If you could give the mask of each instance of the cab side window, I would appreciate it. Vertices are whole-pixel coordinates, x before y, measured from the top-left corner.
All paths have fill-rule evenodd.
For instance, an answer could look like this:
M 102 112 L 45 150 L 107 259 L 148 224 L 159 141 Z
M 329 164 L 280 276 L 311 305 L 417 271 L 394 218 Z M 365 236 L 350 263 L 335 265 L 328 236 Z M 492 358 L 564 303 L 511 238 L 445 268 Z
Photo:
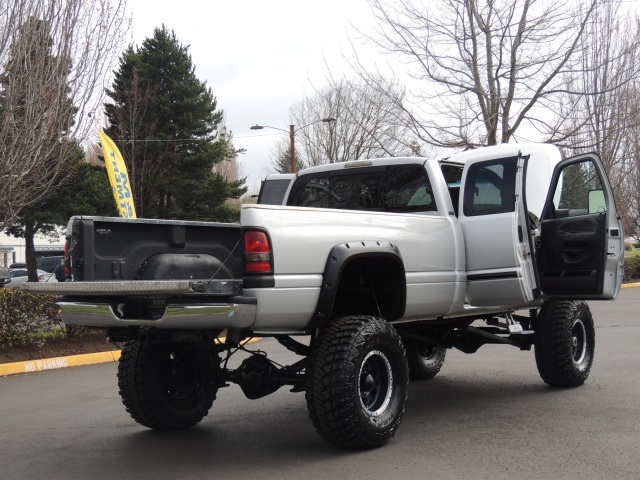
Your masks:
M 515 208 L 515 184 L 517 165 L 517 158 L 510 158 L 484 162 L 473 165 L 469 168 L 465 185 L 463 207 L 465 216 L 475 216 L 513 212 Z
M 417 165 L 413 166 L 406 166 L 388 167 L 386 177 L 387 184 L 385 202 L 385 211 L 404 212 L 436 211 L 436 208 L 431 187 L 425 171 L 422 166 Z
M 598 213 L 604 213 L 607 209 L 601 180 L 594 165 L 590 160 L 567 165 L 562 170 L 554 191 L 553 202 L 555 217 L 570 217 Z

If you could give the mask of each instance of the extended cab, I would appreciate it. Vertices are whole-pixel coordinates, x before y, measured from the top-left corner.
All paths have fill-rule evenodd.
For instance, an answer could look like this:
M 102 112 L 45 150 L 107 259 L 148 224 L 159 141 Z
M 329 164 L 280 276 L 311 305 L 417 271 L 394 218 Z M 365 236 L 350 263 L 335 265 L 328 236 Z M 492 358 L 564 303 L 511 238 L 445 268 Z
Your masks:
M 66 323 L 106 327 L 113 341 L 126 341 L 118 369 L 119 391 L 129 414 L 140 424 L 157 429 L 177 429 L 195 425 L 207 414 L 219 388 L 230 382 L 238 383 L 248 398 L 260 398 L 287 384 L 306 393 L 307 406 L 317 431 L 327 442 L 344 447 L 373 447 L 392 438 L 402 420 L 410 379 L 430 379 L 439 372 L 449 347 L 471 354 L 486 343 L 511 345 L 526 351 L 533 347 L 541 379 L 554 387 L 572 387 L 585 382 L 594 359 L 594 323 L 585 299 L 614 299 L 622 280 L 623 232 L 607 176 L 597 155 L 589 154 L 562 160 L 555 146 L 522 144 L 496 146 L 466 152 L 442 161 L 413 158 L 362 160 L 317 167 L 278 179 L 282 201 L 242 206 L 240 225 L 158 220 L 129 220 L 92 217 L 72 217 L 68 231 L 70 244 L 69 281 L 58 285 L 28 285 L 29 290 L 57 293 Z M 255 352 L 233 370 L 227 362 L 245 338 L 271 336 L 302 358 L 288 367 L 274 364 L 261 352 Z M 224 332 L 225 342 L 216 340 Z

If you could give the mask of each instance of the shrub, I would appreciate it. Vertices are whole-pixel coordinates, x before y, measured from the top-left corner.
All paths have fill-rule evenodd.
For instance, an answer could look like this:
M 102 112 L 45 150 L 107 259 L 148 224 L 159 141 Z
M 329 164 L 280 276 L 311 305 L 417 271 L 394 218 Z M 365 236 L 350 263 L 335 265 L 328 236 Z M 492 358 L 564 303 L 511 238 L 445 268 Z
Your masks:
M 624 258 L 624 275 L 623 280 L 626 282 L 637 279 L 640 279 L 640 256 L 630 256 Z
M 43 345 L 46 339 L 63 335 L 62 324 L 55 296 L 49 295 L 38 295 L 25 292 L 18 288 L 12 289 L 1 288 L 0 293 L 0 348 L 9 348 L 15 346 Z

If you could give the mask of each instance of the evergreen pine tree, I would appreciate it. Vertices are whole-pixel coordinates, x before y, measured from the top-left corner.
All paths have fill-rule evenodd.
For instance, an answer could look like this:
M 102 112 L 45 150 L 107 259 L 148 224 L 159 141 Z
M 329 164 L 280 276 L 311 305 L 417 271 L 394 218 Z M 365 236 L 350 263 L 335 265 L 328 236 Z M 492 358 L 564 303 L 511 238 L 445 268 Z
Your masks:
M 247 190 L 241 186 L 245 181 L 228 182 L 213 170 L 214 165 L 232 156 L 231 147 L 221 138 L 217 138 L 216 129 L 222 118 L 222 111 L 217 109 L 217 102 L 208 86 L 197 78 L 187 47 L 180 44 L 174 33 L 164 27 L 155 29 L 153 37 L 147 39 L 137 48 L 131 47 L 123 53 L 111 90 L 106 92 L 113 102 L 105 105 L 110 126 L 106 133 L 117 143 L 123 154 L 130 176 L 138 216 L 150 218 L 173 218 L 228 221 L 236 219 L 237 215 L 225 203 L 226 198 L 238 198 Z

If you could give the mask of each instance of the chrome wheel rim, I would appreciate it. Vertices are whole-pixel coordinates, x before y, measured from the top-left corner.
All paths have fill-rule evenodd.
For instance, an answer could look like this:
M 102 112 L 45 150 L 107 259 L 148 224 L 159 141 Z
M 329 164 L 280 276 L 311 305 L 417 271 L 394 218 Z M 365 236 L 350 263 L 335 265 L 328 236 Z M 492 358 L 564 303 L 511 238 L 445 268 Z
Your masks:
M 573 362 L 576 366 L 581 367 L 587 357 L 588 351 L 588 344 L 586 328 L 583 322 L 579 319 L 577 319 L 573 326 L 571 334 L 571 353 Z
M 378 416 L 385 412 L 391 402 L 393 379 L 393 374 L 390 362 L 384 354 L 377 350 L 371 350 L 365 357 L 360 367 L 358 378 L 358 394 L 361 405 L 365 412 L 372 416 Z

